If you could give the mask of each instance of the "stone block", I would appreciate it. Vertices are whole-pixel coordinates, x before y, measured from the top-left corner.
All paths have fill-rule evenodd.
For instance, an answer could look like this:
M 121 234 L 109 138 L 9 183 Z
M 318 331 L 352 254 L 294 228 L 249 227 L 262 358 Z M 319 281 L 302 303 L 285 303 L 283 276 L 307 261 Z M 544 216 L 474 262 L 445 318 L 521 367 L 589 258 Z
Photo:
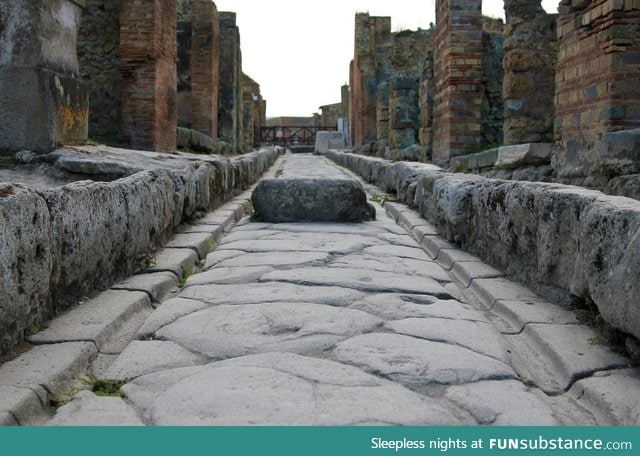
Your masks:
M 360 222 L 375 219 L 375 209 L 367 201 L 366 195 L 361 185 L 355 181 L 344 179 L 267 179 L 260 182 L 252 194 L 252 201 L 257 214 L 263 220 L 276 223 L 289 222 L 329 221 L 340 222 Z
M 541 143 L 532 143 L 528 144 L 524 144 L 500 147 L 498 150 L 498 156 L 495 165 L 501 168 L 515 169 L 524 166 L 546 164 L 550 163 L 555 148 L 553 144 Z
M 321 131 L 316 134 L 315 152 L 313 153 L 317 154 L 326 155 L 329 149 L 335 149 L 342 150 L 346 149 L 347 145 L 347 141 L 345 133 L 341 132 Z

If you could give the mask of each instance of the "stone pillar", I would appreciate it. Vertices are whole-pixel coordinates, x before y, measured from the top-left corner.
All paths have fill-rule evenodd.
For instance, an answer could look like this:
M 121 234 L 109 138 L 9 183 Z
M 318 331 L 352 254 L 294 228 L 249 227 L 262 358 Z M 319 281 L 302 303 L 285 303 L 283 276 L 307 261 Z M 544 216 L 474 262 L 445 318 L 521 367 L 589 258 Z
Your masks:
M 434 124 L 433 157 L 435 163 L 447 163 L 451 157 L 464 154 L 480 142 L 481 120 L 482 46 L 481 0 L 436 0 L 436 10 L 437 32 L 435 43 L 435 101 Z
M 220 139 L 229 143 L 233 152 L 243 152 L 242 99 L 242 70 L 239 29 L 236 24 L 236 14 L 231 12 L 219 12 L 220 26 L 219 96 L 218 119 L 218 135 Z
M 45 153 L 62 144 L 85 142 L 88 134 L 88 86 L 79 79 L 79 68 L 76 50 L 77 32 L 85 0 L 3 0 L 0 4 L 0 149 L 16 150 L 25 149 Z
M 420 144 L 425 152 L 425 159 L 432 156 L 433 140 L 433 125 L 434 103 L 435 89 L 433 51 L 429 51 L 426 56 L 424 68 L 421 76 L 419 100 L 420 108 L 420 130 L 419 134 L 420 140 Z
M 559 55 L 556 77 L 556 113 L 555 136 L 566 147 L 577 149 L 595 143 L 603 133 L 640 127 L 640 3 L 629 0 L 572 1 L 564 0 L 560 2 L 558 23 Z
M 83 12 L 78 38 L 78 54 L 81 78 L 89 81 L 89 135 L 92 139 L 96 139 L 108 143 L 118 143 L 122 136 L 122 103 L 121 99 L 122 87 L 122 77 L 120 69 L 120 20 L 121 0 L 86 0 L 86 6 Z
M 123 133 L 133 148 L 166 152 L 174 152 L 176 148 L 177 115 L 176 110 L 176 55 L 177 51 L 176 38 L 176 0 L 136 0 L 123 2 L 120 18 L 120 48 L 123 83 L 122 101 Z
M 218 98 L 219 68 L 220 32 L 219 16 L 215 4 L 210 0 L 193 0 L 191 15 L 192 32 L 191 47 L 191 84 L 192 128 L 213 138 L 217 146 Z
M 376 136 L 378 156 L 384 156 L 385 149 L 389 144 L 389 132 L 390 98 L 390 88 L 388 82 L 384 81 L 379 84 L 377 89 L 376 120 Z
M 387 79 L 389 60 L 389 52 L 391 29 L 391 21 L 389 17 L 371 17 L 366 13 L 357 13 L 355 20 L 355 44 L 351 88 L 351 123 L 353 144 L 357 146 L 376 141 L 377 88 L 379 83 Z
M 503 89 L 504 105 L 504 145 L 510 145 L 526 143 L 553 142 L 553 134 L 555 81 L 555 67 L 557 59 L 556 15 L 547 14 L 541 6 L 541 0 L 505 0 L 506 23 L 504 47 L 505 52 Z
M 343 85 L 341 88 L 341 117 L 345 119 L 348 119 L 349 115 L 349 92 L 350 90 L 349 85 Z
M 260 85 L 247 75 L 242 73 L 243 85 L 243 100 L 242 104 L 243 110 L 243 143 L 246 149 L 252 149 L 255 145 L 255 132 L 256 128 L 262 126 L 264 122 L 264 118 L 262 112 L 263 100 L 260 91 Z

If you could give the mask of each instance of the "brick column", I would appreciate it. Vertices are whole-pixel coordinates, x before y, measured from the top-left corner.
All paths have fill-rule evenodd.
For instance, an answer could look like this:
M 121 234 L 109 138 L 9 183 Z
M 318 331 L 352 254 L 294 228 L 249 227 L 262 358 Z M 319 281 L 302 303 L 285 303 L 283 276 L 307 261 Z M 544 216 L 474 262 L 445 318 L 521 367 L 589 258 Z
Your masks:
M 223 140 L 229 143 L 234 152 L 243 152 L 242 97 L 242 70 L 239 29 L 236 25 L 236 14 L 231 12 L 219 12 L 220 26 L 219 96 L 218 119 L 218 136 Z
M 123 112 L 123 134 L 133 148 L 166 152 L 174 152 L 176 148 L 176 129 L 177 125 L 176 102 L 176 0 L 131 0 L 123 2 L 120 18 L 120 42 L 121 68 L 123 80 L 122 106 Z
M 433 148 L 433 158 L 436 163 L 446 163 L 451 157 L 464 154 L 472 147 L 481 142 L 481 121 L 482 45 L 481 0 L 436 0 L 436 15 L 437 27 L 434 74 L 435 78 L 435 102 Z
M 77 30 L 85 0 L 5 0 L 0 3 L 0 149 L 18 150 L 25 149 L 45 153 L 62 144 L 85 142 L 88 134 L 88 87 L 79 77 L 79 68 L 76 50 Z
M 554 97 L 555 93 L 555 69 L 557 58 L 556 15 L 549 15 L 542 9 L 540 0 L 505 0 L 506 20 L 503 92 L 504 100 L 504 145 L 528 143 L 553 142 Z
M 219 18 L 216 6 L 211 0 L 193 0 L 191 16 L 192 29 L 191 52 L 191 94 L 192 116 L 192 128 L 217 140 L 219 64 L 220 37 Z

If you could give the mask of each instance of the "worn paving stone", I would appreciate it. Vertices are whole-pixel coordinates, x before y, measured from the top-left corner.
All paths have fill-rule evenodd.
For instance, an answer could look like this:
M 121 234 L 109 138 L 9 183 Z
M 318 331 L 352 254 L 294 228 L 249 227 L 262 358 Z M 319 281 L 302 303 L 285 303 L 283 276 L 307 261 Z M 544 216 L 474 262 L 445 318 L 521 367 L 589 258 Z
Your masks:
M 20 424 L 10 412 L 0 412 L 0 426 L 17 426 Z
M 38 386 L 43 386 L 51 393 L 55 394 L 63 392 L 78 374 L 85 371 L 90 361 L 97 353 L 96 346 L 91 342 L 69 342 L 47 345 L 37 346 L 15 359 L 0 366 L 0 386 L 8 386 L 29 388 L 37 392 Z
M 35 424 L 42 420 L 46 417 L 45 407 L 36 393 L 30 389 L 24 387 L 20 388 L 11 386 L 0 386 L 0 414 L 5 413 L 10 414 L 16 425 L 23 425 L 23 426 Z
M 110 288 L 116 290 L 139 291 L 147 293 L 153 302 L 161 302 L 169 296 L 172 290 L 176 289 L 178 281 L 176 276 L 170 272 L 159 272 L 157 273 L 134 275 Z
M 444 250 L 451 250 L 456 249 L 456 246 L 446 241 L 439 237 L 435 236 L 425 236 L 422 241 L 421 245 L 431 259 L 438 259 L 440 252 Z
M 277 230 L 281 232 L 296 233 L 301 233 L 346 234 L 364 236 L 373 236 L 381 233 L 388 232 L 385 225 L 381 222 L 350 223 L 311 222 L 305 223 L 289 223 L 267 224 L 266 229 L 271 230 Z
M 495 305 L 492 312 L 501 318 L 494 322 L 502 332 L 516 334 L 521 332 L 525 326 L 531 323 L 562 324 L 577 324 L 578 320 L 575 312 L 564 309 L 557 305 L 545 302 L 531 302 L 498 300 Z
M 476 279 L 487 278 L 495 278 L 504 277 L 504 273 L 481 262 L 464 262 L 456 261 L 452 266 L 451 271 L 454 277 L 466 288 L 470 286 L 472 281 Z M 440 259 L 445 251 L 444 249 L 440 254 L 438 261 L 440 264 Z
M 230 267 L 223 267 L 219 265 L 207 271 L 190 276 L 185 283 L 185 287 L 197 285 L 214 284 L 249 284 L 254 282 L 267 273 L 274 271 L 274 268 L 267 266 Z
M 508 349 L 500 333 L 489 323 L 465 320 L 458 320 L 435 318 L 408 318 L 385 323 L 385 327 L 397 333 L 437 342 L 441 342 L 466 348 L 475 352 L 498 360 L 504 363 L 509 363 L 509 356 Z
M 515 372 L 506 364 L 464 348 L 443 343 L 429 341 L 403 335 L 379 333 L 356 336 L 338 344 L 331 354 L 333 359 L 360 367 L 367 371 L 381 375 L 412 388 L 433 385 L 451 385 L 488 380 L 499 380 L 517 377 Z
M 149 296 L 145 293 L 120 290 L 107 290 L 96 297 L 78 306 L 49 322 L 46 329 L 28 338 L 31 343 L 38 344 L 47 344 L 77 341 L 91 341 L 100 349 L 117 331 L 122 324 L 133 315 L 147 308 L 151 308 Z
M 329 265 L 330 267 L 347 268 L 358 270 L 362 269 L 383 272 L 389 272 L 397 274 L 406 275 L 428 277 L 439 282 L 448 282 L 452 280 L 447 273 L 439 266 L 435 263 L 430 261 L 416 260 L 411 258 L 393 257 L 386 256 L 382 257 L 370 254 L 356 253 L 338 257 Z
M 407 234 L 382 233 L 375 236 L 378 238 L 392 245 L 404 246 L 409 247 L 415 248 L 416 244 L 415 240 Z
M 446 299 L 451 295 L 437 282 L 427 277 L 417 277 L 367 270 L 356 270 L 341 268 L 301 268 L 293 270 L 276 271 L 263 275 L 260 280 L 265 283 L 270 281 L 293 283 L 304 285 L 318 285 L 351 288 L 361 291 L 374 292 L 401 292 L 419 294 L 427 294 Z
M 455 319 L 483 322 L 489 322 L 485 316 L 468 305 L 455 300 L 443 300 L 432 296 L 391 293 L 382 293 L 369 296 L 352 304 L 351 308 L 358 309 L 387 320 L 399 320 L 407 318 L 440 318 L 456 320 Z
M 218 267 L 240 267 L 263 266 L 271 266 L 281 268 L 287 268 L 297 266 L 312 266 L 326 264 L 332 258 L 330 254 L 323 252 L 267 252 L 263 253 L 248 253 L 225 260 L 218 263 Z
M 377 246 L 366 247 L 363 251 L 369 254 L 381 256 L 395 256 L 403 258 L 410 258 L 425 261 L 429 261 L 432 259 L 427 256 L 423 250 L 417 247 L 411 247 L 387 245 L 375 245 Z
M 438 264 L 442 267 L 448 270 L 451 270 L 456 262 L 460 262 L 469 263 L 474 262 L 482 264 L 482 260 L 474 255 L 458 249 L 441 249 L 438 255 Z
M 182 233 L 186 234 L 197 233 L 204 233 L 211 234 L 216 242 L 220 241 L 224 235 L 224 228 L 219 225 L 192 225 L 185 227 Z
M 189 299 L 175 298 L 166 301 L 159 306 L 144 323 L 137 333 L 136 338 L 142 340 L 150 338 L 162 327 L 180 318 L 208 307 L 208 304 L 194 300 Z
M 417 226 L 412 229 L 410 233 L 413 239 L 421 245 L 425 236 L 434 236 L 438 235 L 437 229 L 433 226 L 429 224 L 424 224 L 426 225 Z
M 127 381 L 141 376 L 161 370 L 205 364 L 206 358 L 193 353 L 171 341 L 155 341 L 134 341 L 124 350 L 104 373 L 104 377 L 108 379 Z
M 211 253 L 206 257 L 205 264 L 203 267 L 203 270 L 207 270 L 211 268 L 225 260 L 238 257 L 242 255 L 246 254 L 246 252 L 238 250 L 217 249 L 217 250 Z
M 268 238 L 275 235 L 280 235 L 284 232 L 282 230 L 270 229 L 261 229 L 263 230 L 241 231 L 234 230 L 231 232 L 221 240 L 220 245 L 223 246 L 232 242 L 247 240 L 256 240 Z
M 363 297 L 362 293 L 354 289 L 328 286 L 305 286 L 286 283 L 257 283 L 248 287 L 244 285 L 211 285 L 193 286 L 185 289 L 181 294 L 182 298 L 198 300 L 212 305 L 229 304 L 258 304 L 270 302 L 301 302 L 318 303 L 339 306 L 348 306 L 357 300 Z
M 137 415 L 135 409 L 129 405 L 121 397 L 100 397 L 88 391 L 80 391 L 71 402 L 59 408 L 55 416 L 46 424 L 50 426 L 143 426 L 144 424 Z
M 229 212 L 215 211 L 200 219 L 198 219 L 194 225 L 217 225 L 221 227 L 224 231 L 228 231 L 233 225 L 236 221 L 236 216 L 235 212 Z
M 215 306 L 181 318 L 157 331 L 156 337 L 163 340 L 171 340 L 192 351 L 217 360 L 257 353 L 279 351 L 302 354 L 317 353 L 332 347 L 341 340 L 373 329 L 381 324 L 380 319 L 360 311 L 317 304 L 297 303 L 270 303 L 259 305 Z
M 553 410 L 541 399 L 539 395 L 535 394 L 520 382 L 513 380 L 504 380 L 502 381 L 486 381 L 454 386 L 447 389 L 445 397 L 467 411 L 482 425 L 511 426 L 551 426 L 561 424 L 554 415 Z
M 601 424 L 608 425 L 640 426 L 640 395 L 632 393 L 640 390 L 640 373 L 637 369 L 630 373 L 612 371 L 577 381 L 571 388 L 568 393 L 576 402 L 602 416 Z
M 460 420 L 437 401 L 410 391 L 397 384 L 367 374 L 359 369 L 330 361 L 282 353 L 270 353 L 232 359 L 201 367 L 171 370 L 141 377 L 122 387 L 128 398 L 143 414 L 150 424 L 161 425 L 414 425 L 446 425 L 461 424 Z
M 240 250 L 248 253 L 267 252 L 324 252 L 332 254 L 347 253 L 359 250 L 371 244 L 371 239 L 362 238 L 353 240 L 344 236 L 337 236 L 315 235 L 305 239 L 304 237 L 285 239 L 273 239 L 251 240 L 238 241 L 225 244 L 225 249 L 234 250 Z
M 193 270 L 199 261 L 198 253 L 190 249 L 166 248 L 156 254 L 155 259 L 155 264 L 143 270 L 142 273 L 150 273 L 164 271 L 170 271 L 178 277 L 182 276 L 184 270 L 189 269 Z
M 211 233 L 181 233 L 175 235 L 171 241 L 166 246 L 166 248 L 186 248 L 194 250 L 202 260 L 216 245 L 217 241 L 215 234 Z
M 471 282 L 470 289 L 482 302 L 490 311 L 495 305 L 496 301 L 501 300 L 531 302 L 541 302 L 544 300 L 528 289 L 505 278 L 493 278 L 489 279 L 476 279 Z

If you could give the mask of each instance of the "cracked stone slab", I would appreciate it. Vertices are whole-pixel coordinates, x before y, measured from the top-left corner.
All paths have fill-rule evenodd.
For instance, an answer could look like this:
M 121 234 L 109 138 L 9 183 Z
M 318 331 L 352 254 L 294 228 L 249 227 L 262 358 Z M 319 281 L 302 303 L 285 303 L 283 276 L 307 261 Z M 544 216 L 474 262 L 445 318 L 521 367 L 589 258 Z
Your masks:
M 404 258 L 408 258 L 425 261 L 432 261 L 421 248 L 415 247 L 395 246 L 386 244 L 388 245 L 377 245 L 365 248 L 363 251 L 369 254 L 383 256 L 394 256 Z
M 339 306 L 348 306 L 357 300 L 363 297 L 362 293 L 353 289 L 329 286 L 305 286 L 286 283 L 257 283 L 248 287 L 244 285 L 209 285 L 193 286 L 185 289 L 181 294 L 182 298 L 198 300 L 212 305 L 229 304 L 258 304 L 270 302 L 301 302 L 318 303 Z
M 199 261 L 198 253 L 190 249 L 177 249 L 165 248 L 156 254 L 155 259 L 155 264 L 143 270 L 142 273 L 147 273 L 165 271 L 173 272 L 172 273 L 179 277 L 183 276 L 183 271 L 187 269 L 194 270 L 196 265 Z
M 173 341 L 193 352 L 199 353 L 216 360 L 264 352 L 283 351 L 301 354 L 317 353 L 332 347 L 341 340 L 373 329 L 383 322 L 379 319 L 360 311 L 317 304 L 297 303 L 271 303 L 258 305 L 217 306 L 183 317 L 159 330 L 156 335 L 159 339 Z
M 135 409 L 129 405 L 121 397 L 100 397 L 88 391 L 80 391 L 71 402 L 59 408 L 55 416 L 46 424 L 50 426 L 143 426 L 144 424 L 137 415 Z
M 504 363 L 509 364 L 509 356 L 508 349 L 502 336 L 491 324 L 475 321 L 432 318 L 409 318 L 385 323 L 385 327 L 396 333 L 436 342 L 440 342 L 463 347 L 475 352 L 498 360 Z
M 331 258 L 330 254 L 323 252 L 265 252 L 263 253 L 248 253 L 228 259 L 222 261 L 218 263 L 218 267 L 239 267 L 262 266 L 270 266 L 282 268 L 307 265 L 308 266 L 322 265 L 327 263 Z
M 483 322 L 489 322 L 485 316 L 471 307 L 456 300 L 443 300 L 429 295 L 415 295 L 391 293 L 383 293 L 369 296 L 352 304 L 351 308 L 358 309 L 387 320 L 399 320 L 407 318 L 439 318 L 457 320 L 456 319 Z
M 360 250 L 371 244 L 371 239 L 364 238 L 352 240 L 339 235 L 334 236 L 316 235 L 310 235 L 306 237 L 302 237 L 285 239 L 267 239 L 236 241 L 225 245 L 225 249 L 234 250 L 240 250 L 248 253 L 269 252 L 324 252 L 332 254 L 348 253 Z
M 600 425 L 612 425 L 635 426 L 640 425 L 640 396 L 631 392 L 640 391 L 640 373 L 636 369 L 632 375 L 622 373 L 612 372 L 580 380 L 574 384 L 568 393 L 575 401 L 599 415 L 601 420 Z
M 422 226 L 417 226 L 412 229 L 410 233 L 413 239 L 420 244 L 422 244 L 422 242 L 426 236 L 436 236 L 439 234 L 436 228 L 430 224 L 426 224 Z
M 9 386 L 29 388 L 37 392 L 40 385 L 46 388 L 49 393 L 56 394 L 63 392 L 79 373 L 86 371 L 89 362 L 98 352 L 93 342 L 70 342 L 37 346 L 15 359 L 0 366 L 0 386 Z
M 248 284 L 254 282 L 267 273 L 274 271 L 274 268 L 267 266 L 233 267 L 224 267 L 217 265 L 216 267 L 204 272 L 199 273 L 191 276 L 186 280 L 185 288 L 190 286 L 212 284 Z
M 175 298 L 166 301 L 159 306 L 144 323 L 138 331 L 136 335 L 136 339 L 146 339 L 153 336 L 160 328 L 180 318 L 208 307 L 208 304 L 194 300 L 187 299 Z
M 391 219 L 386 214 L 382 209 L 381 214 L 377 214 L 377 220 L 372 222 L 365 222 L 362 224 L 363 226 L 378 230 L 383 230 L 390 233 L 395 234 L 402 235 L 407 234 L 406 230 L 399 226 Z
M 451 270 L 456 262 L 460 262 L 471 263 L 471 262 L 482 263 L 481 259 L 471 254 L 461 250 L 457 249 L 442 249 L 438 254 L 438 264 L 447 270 Z
M 223 246 L 232 242 L 242 241 L 247 240 L 256 240 L 263 239 L 271 237 L 275 235 L 280 235 L 284 232 L 280 230 L 270 229 L 266 229 L 251 231 L 239 231 L 234 229 L 226 236 L 221 240 L 220 245 Z
M 452 296 L 437 282 L 427 277 L 420 277 L 366 270 L 355 270 L 343 268 L 299 268 L 301 269 L 276 271 L 268 273 L 261 277 L 260 282 L 269 282 L 273 281 L 299 284 L 304 285 L 313 285 L 334 286 L 354 289 L 365 292 L 400 292 L 431 295 L 446 299 Z
M 422 241 L 421 245 L 431 259 L 438 259 L 440 252 L 444 250 L 455 250 L 456 246 L 446 241 L 439 237 L 435 236 L 425 236 Z
M 529 324 L 521 334 L 510 339 L 511 343 L 518 348 L 518 352 L 525 358 L 530 377 L 540 389 L 549 394 L 556 394 L 564 392 L 577 380 L 598 371 L 628 367 L 631 361 L 607 347 L 593 342 L 596 334 L 592 329 L 581 325 Z
M 501 318 L 494 322 L 502 332 L 509 333 L 518 333 L 522 331 L 526 325 L 533 323 L 558 324 L 562 325 L 579 323 L 575 312 L 564 309 L 557 305 L 545 302 L 531 302 L 498 300 L 495 305 L 492 312 Z
M 446 398 L 466 410 L 482 425 L 513 426 L 553 426 L 561 424 L 554 415 L 553 411 L 549 406 L 539 395 L 535 394 L 519 381 L 510 380 L 502 381 L 485 381 L 449 387 L 445 394 Z
M 191 225 L 183 229 L 183 234 L 199 233 L 203 233 L 212 234 L 214 241 L 220 241 L 224 235 L 224 227 L 217 225 Z
M 246 252 L 238 250 L 233 250 L 219 249 L 207 255 L 203 269 L 203 270 L 207 270 L 211 268 L 225 260 L 237 257 L 245 254 Z
M 7 412 L 0 412 L 0 426 L 16 426 L 20 425 L 20 424 L 11 413 Z
M 507 364 L 461 347 L 397 334 L 380 333 L 356 336 L 338 344 L 332 353 L 332 358 L 338 361 L 356 366 L 398 382 L 408 387 L 414 388 L 431 385 L 451 385 L 488 380 L 497 380 L 515 378 L 516 374 Z
M 151 424 L 160 425 L 423 425 L 461 424 L 459 420 L 436 400 L 417 394 L 395 383 L 374 377 L 356 368 L 325 360 L 281 353 L 271 353 L 231 359 L 201 367 L 161 372 L 141 377 L 122 387 L 131 402 Z
M 172 239 L 166 246 L 166 248 L 187 248 L 195 251 L 202 260 L 216 245 L 217 240 L 215 234 L 211 233 L 181 233 L 175 235 Z
M 407 234 L 400 234 L 388 233 L 384 232 L 386 233 L 377 234 L 376 237 L 392 245 L 411 247 L 416 248 L 416 241 L 412 237 Z
M 233 226 L 236 221 L 236 214 L 233 212 L 228 212 L 216 211 L 202 218 L 197 220 L 194 225 L 216 225 L 221 226 L 224 232 L 228 231 Z
M 127 381 L 144 375 L 162 370 L 205 364 L 206 358 L 193 353 L 171 341 L 133 341 L 118 357 L 104 373 L 104 377 L 108 379 Z
M 170 272 L 160 272 L 156 273 L 134 275 L 110 288 L 116 290 L 139 291 L 147 293 L 151 298 L 153 302 L 163 302 L 177 286 L 178 281 L 176 276 Z
M 476 279 L 471 282 L 470 289 L 481 301 L 488 309 L 492 309 L 498 300 L 533 302 L 544 302 L 540 297 L 530 290 L 505 278 L 492 278 L 490 279 Z
M 504 273 L 496 269 L 481 262 L 464 262 L 456 261 L 451 268 L 452 275 L 466 288 L 470 286 L 472 281 L 476 279 L 491 278 L 497 278 L 504 277 Z M 438 259 L 438 263 L 442 265 L 440 258 L 446 250 L 442 250 Z
M 387 231 L 383 226 L 379 226 L 382 222 L 374 221 L 376 222 L 352 223 L 313 222 L 301 223 L 286 223 L 270 224 L 267 229 L 278 230 L 282 232 L 295 233 L 299 233 L 333 234 L 346 234 L 362 236 L 373 236 Z
M 0 386 L 0 414 L 5 413 L 10 414 L 16 425 L 23 425 L 23 426 L 36 424 L 48 417 L 44 406 L 37 394 L 30 389 L 24 387 L 20 388 L 11 386 Z
M 358 270 L 363 269 L 382 272 L 388 272 L 397 274 L 428 277 L 439 282 L 448 282 L 452 280 L 447 273 L 438 265 L 431 261 L 416 260 L 411 258 L 393 257 L 359 253 L 355 253 L 339 257 L 329 265 L 330 267 L 347 268 Z
M 119 327 L 131 317 L 146 308 L 151 309 L 151 303 L 148 295 L 143 292 L 133 292 L 121 290 L 107 290 L 96 297 L 72 309 L 49 322 L 46 329 L 38 333 L 28 337 L 28 341 L 35 344 L 47 344 L 76 341 L 91 341 L 100 349 L 117 331 Z

